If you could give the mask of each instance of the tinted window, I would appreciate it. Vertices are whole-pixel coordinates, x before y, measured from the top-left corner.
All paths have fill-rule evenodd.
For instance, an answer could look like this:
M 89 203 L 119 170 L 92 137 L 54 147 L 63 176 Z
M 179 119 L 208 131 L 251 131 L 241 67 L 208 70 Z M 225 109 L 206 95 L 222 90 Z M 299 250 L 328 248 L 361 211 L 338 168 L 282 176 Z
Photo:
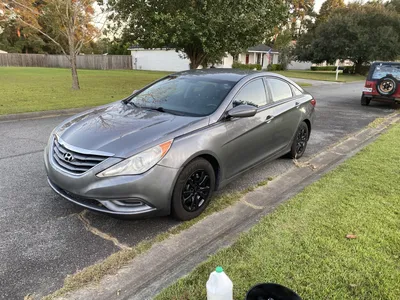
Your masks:
M 235 84 L 236 82 L 213 79 L 202 78 L 199 76 L 187 77 L 171 76 L 154 84 L 131 99 L 132 103 L 141 108 L 150 108 L 162 110 L 167 112 L 185 115 L 200 116 L 209 115 L 215 111 Z
M 233 105 L 236 106 L 242 104 L 252 105 L 257 107 L 262 106 L 267 104 L 267 100 L 266 95 L 264 84 L 262 79 L 257 79 L 253 81 L 252 81 L 242 88 L 235 98 L 234 102 L 233 100 Z
M 288 83 L 278 79 L 268 79 L 268 81 L 270 88 L 272 96 L 272 100 L 275 102 L 292 97 L 292 92 L 291 88 Z
M 299 96 L 297 95 L 301 95 L 304 93 L 301 91 L 296 87 L 292 85 L 291 84 L 294 94 L 294 95 Z
M 385 64 L 381 65 L 377 65 L 374 70 L 373 72 L 372 79 L 379 79 L 384 77 L 389 74 L 390 74 L 398 80 L 400 80 L 400 64 Z

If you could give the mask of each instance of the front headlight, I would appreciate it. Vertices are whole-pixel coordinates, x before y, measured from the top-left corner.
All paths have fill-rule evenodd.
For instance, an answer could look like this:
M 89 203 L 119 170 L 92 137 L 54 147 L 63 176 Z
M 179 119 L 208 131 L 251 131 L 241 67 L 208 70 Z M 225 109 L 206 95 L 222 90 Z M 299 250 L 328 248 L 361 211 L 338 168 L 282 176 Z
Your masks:
M 165 155 L 171 147 L 173 140 L 171 140 L 146 150 L 120 162 L 113 166 L 97 174 L 98 177 L 107 177 L 125 175 L 136 175 L 141 174 L 147 171 L 160 161 Z

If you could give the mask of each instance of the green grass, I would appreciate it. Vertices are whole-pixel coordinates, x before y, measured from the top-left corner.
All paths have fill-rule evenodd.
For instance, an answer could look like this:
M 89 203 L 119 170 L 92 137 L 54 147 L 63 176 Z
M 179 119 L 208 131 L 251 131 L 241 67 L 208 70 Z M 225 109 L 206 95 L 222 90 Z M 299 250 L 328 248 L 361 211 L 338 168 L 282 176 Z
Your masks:
M 374 143 L 281 206 L 240 238 L 232 247 L 222 250 L 198 267 L 189 275 L 178 281 L 158 295 L 157 300 L 190 299 L 205 299 L 205 284 L 211 271 L 220 264 L 234 283 L 234 299 L 244 299 L 246 291 L 255 284 L 262 282 L 274 282 L 282 284 L 294 290 L 304 299 L 400 299 L 400 159 L 398 153 L 400 146 L 400 125 L 395 125 L 388 133 L 382 136 Z M 355 234 L 357 239 L 347 239 L 346 234 Z
M 327 71 L 300 71 L 295 70 L 291 71 L 278 71 L 274 72 L 289 77 L 307 79 L 313 80 L 330 81 L 336 81 L 336 77 L 335 72 Z M 340 73 L 338 77 L 338 82 L 346 82 L 361 81 L 366 79 L 366 76 L 347 74 Z
M 0 115 L 28 112 L 61 109 L 96 106 L 112 102 L 123 98 L 131 94 L 133 90 L 137 89 L 169 73 L 166 72 L 141 71 L 129 70 L 78 70 L 81 88 L 78 92 L 71 89 L 71 75 L 70 70 L 66 69 L 50 68 L 32 68 L 0 67 Z
M 189 221 L 183 222 L 167 231 L 158 235 L 152 239 L 142 241 L 133 248 L 121 250 L 111 255 L 102 261 L 87 267 L 80 271 L 65 278 L 63 287 L 51 294 L 44 297 L 42 300 L 51 300 L 56 299 L 85 286 L 91 283 L 98 283 L 105 275 L 114 274 L 118 270 L 128 263 L 138 255 L 143 253 L 150 249 L 153 244 L 164 240 L 189 228 L 201 220 L 214 213 L 230 206 L 241 199 L 244 195 L 258 187 L 267 185 L 269 181 L 273 180 L 271 176 L 255 185 L 244 190 L 232 193 L 224 193 L 215 197 L 205 211 L 198 217 Z

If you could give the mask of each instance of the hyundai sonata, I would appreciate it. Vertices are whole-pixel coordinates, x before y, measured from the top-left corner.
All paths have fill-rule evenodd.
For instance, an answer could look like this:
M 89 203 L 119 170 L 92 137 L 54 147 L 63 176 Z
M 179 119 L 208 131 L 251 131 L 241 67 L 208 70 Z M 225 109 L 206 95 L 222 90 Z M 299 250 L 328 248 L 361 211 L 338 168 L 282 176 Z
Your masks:
M 230 182 L 247 170 L 261 163 L 286 155 L 297 159 L 304 154 L 313 124 L 315 99 L 296 84 L 287 78 L 273 73 L 219 69 L 180 72 L 167 76 L 135 92 L 124 100 L 93 109 L 69 118 L 53 130 L 45 151 L 45 165 L 49 183 L 53 190 L 66 199 L 85 208 L 115 215 L 148 216 L 173 214 L 179 220 L 189 220 L 201 214 L 209 203 L 214 191 Z

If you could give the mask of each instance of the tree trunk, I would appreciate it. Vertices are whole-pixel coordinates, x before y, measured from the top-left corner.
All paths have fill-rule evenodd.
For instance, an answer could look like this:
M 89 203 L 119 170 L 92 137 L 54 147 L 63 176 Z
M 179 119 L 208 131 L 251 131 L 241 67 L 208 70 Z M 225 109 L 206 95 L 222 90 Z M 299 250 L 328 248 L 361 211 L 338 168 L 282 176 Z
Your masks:
M 75 90 L 79 90 L 80 88 L 78 76 L 76 64 L 76 55 L 72 55 L 71 59 L 71 63 L 72 81 L 72 89 Z
M 199 53 L 195 51 L 187 51 L 186 54 L 187 56 L 190 60 L 190 69 L 197 69 L 203 62 L 206 56 L 207 55 L 202 52 Z
M 78 76 L 77 72 L 76 61 L 76 55 L 77 55 L 75 51 L 75 41 L 74 36 L 72 30 L 70 30 L 69 39 L 69 58 L 71 66 L 72 78 L 72 89 L 74 90 L 78 90 L 80 89 Z
M 363 61 L 361 60 L 357 60 L 355 63 L 355 74 L 361 74 L 361 70 L 363 63 Z

